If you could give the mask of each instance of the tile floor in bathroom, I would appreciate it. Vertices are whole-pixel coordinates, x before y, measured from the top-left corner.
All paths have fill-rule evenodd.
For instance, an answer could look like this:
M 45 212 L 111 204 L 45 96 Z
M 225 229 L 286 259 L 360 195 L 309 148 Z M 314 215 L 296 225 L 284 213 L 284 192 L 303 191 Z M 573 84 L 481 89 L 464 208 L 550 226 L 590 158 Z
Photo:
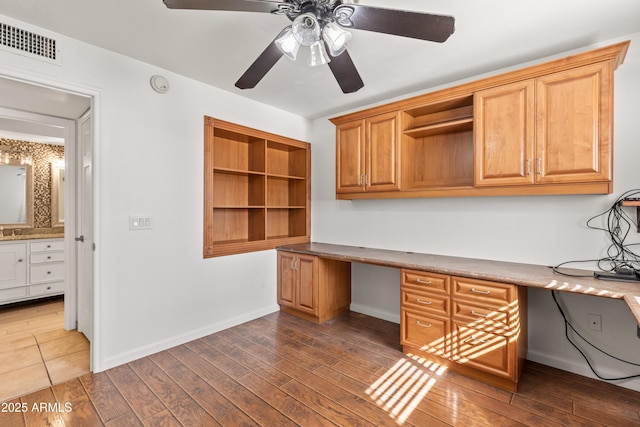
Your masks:
M 0 306 L 0 402 L 81 376 L 89 372 L 89 343 L 85 336 L 77 331 L 68 331 L 64 329 L 64 301 L 61 297 L 30 302 Z

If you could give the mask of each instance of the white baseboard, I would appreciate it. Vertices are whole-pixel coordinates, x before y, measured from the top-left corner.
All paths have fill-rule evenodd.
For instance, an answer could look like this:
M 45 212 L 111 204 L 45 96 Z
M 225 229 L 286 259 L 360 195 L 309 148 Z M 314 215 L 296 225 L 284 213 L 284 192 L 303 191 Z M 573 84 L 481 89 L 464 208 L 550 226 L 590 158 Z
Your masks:
M 590 369 L 586 363 L 581 359 L 570 359 L 560 358 L 556 356 L 552 356 L 535 351 L 529 350 L 527 354 L 527 359 L 538 363 L 587 377 L 599 380 Z M 613 381 L 604 381 L 615 385 L 637 391 L 640 391 L 640 379 L 635 380 Z M 616 377 L 625 376 L 617 372 L 603 368 L 599 368 L 599 374 L 603 376 L 612 378 Z
M 350 310 L 359 313 L 367 315 L 389 321 L 395 323 L 400 324 L 400 318 L 399 314 L 379 310 L 366 306 L 352 303 L 350 306 Z
M 123 353 L 114 356 L 103 360 L 100 365 L 103 371 L 150 355 L 206 336 L 255 319 L 270 314 L 279 310 L 279 305 L 274 305 L 269 307 L 226 320 L 192 331 L 188 333 L 172 337 Z

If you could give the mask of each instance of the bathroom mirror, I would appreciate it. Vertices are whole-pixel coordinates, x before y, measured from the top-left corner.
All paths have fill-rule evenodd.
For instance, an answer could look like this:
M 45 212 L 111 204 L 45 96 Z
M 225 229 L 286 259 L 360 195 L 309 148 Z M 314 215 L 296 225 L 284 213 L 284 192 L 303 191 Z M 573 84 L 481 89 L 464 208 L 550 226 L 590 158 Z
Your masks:
M 65 168 L 63 163 L 53 162 L 51 165 L 51 177 L 52 181 L 51 192 L 51 227 L 64 227 L 64 196 Z
M 9 160 L 9 163 L 0 163 L 0 226 L 7 228 L 33 228 L 33 169 L 31 165 L 23 164 L 15 160 Z

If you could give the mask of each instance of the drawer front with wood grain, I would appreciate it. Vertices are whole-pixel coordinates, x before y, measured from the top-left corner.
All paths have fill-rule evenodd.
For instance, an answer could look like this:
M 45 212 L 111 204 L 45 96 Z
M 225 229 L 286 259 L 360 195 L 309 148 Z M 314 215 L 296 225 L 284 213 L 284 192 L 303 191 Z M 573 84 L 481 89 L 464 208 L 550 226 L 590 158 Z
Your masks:
M 450 352 L 450 341 L 449 337 L 450 323 L 449 319 L 426 315 L 403 309 L 401 311 L 402 320 L 401 323 L 401 344 L 412 347 L 442 357 L 448 357 Z
M 510 305 L 493 306 L 478 304 L 474 304 L 454 299 L 452 302 L 452 315 L 455 321 L 465 322 L 468 326 L 490 332 L 504 335 L 511 334 L 513 327 L 518 325 L 518 317 L 517 308 Z
M 463 365 L 501 377 L 513 380 L 516 376 L 516 367 L 517 349 L 515 343 L 508 337 L 474 329 L 458 322 L 453 322 L 452 345 L 452 360 Z
M 449 295 L 450 290 L 450 276 L 420 271 L 401 269 L 401 285 L 404 287 L 409 286 L 419 290 Z
M 404 308 L 410 308 L 422 312 L 435 314 L 448 317 L 450 310 L 449 298 L 441 294 L 415 291 L 413 288 L 403 287 L 401 289 L 401 306 Z
M 452 297 L 458 300 L 465 300 L 477 303 L 481 302 L 494 307 L 500 307 L 514 301 L 517 294 L 515 285 L 494 282 L 453 276 L 452 279 Z

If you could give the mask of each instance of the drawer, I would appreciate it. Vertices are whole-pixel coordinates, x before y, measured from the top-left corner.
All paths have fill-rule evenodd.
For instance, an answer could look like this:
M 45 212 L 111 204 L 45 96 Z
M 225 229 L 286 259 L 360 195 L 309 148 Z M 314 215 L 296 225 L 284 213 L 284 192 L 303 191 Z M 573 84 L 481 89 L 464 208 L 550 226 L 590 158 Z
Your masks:
M 424 315 L 403 309 L 401 311 L 401 344 L 413 347 L 422 351 L 431 353 L 441 357 L 448 357 L 450 350 L 450 338 L 449 334 L 450 328 L 450 320 L 433 316 Z
M 56 281 L 60 281 L 64 280 L 64 263 L 52 263 L 48 264 L 44 264 L 36 264 L 30 266 L 30 283 L 33 284 L 43 283 Z
M 34 253 L 30 255 L 30 263 L 33 264 L 49 262 L 59 262 L 64 261 L 64 252 L 60 251 L 55 252 Z
M 503 336 L 477 330 L 466 326 L 455 321 L 453 325 L 452 352 L 452 360 L 463 365 L 501 377 L 513 380 L 515 377 L 515 367 L 517 355 L 517 348 L 514 342 L 510 342 L 509 338 Z
M 0 290 L 0 301 L 5 301 L 14 299 L 18 298 L 22 298 L 27 296 L 27 289 L 26 285 L 21 287 L 18 287 Z
M 63 293 L 65 290 L 65 282 L 61 281 L 59 282 L 55 282 L 36 285 L 29 286 L 29 296 L 41 296 L 50 294 Z
M 36 252 L 57 251 L 64 251 L 64 240 L 55 240 L 53 241 L 31 242 L 30 245 L 30 252 Z
M 420 271 L 401 269 L 401 284 L 404 286 L 411 286 L 417 289 L 425 291 L 441 293 L 449 296 L 450 279 L 448 275 L 441 275 L 436 273 L 432 273 Z
M 465 322 L 467 326 L 498 334 L 507 335 L 518 331 L 512 331 L 513 328 L 518 326 L 519 315 L 517 306 L 504 305 L 496 306 L 481 305 L 471 304 L 464 301 L 453 300 L 452 306 L 453 316 L 456 321 Z
M 413 289 L 415 288 L 401 287 L 401 306 L 404 308 L 411 308 L 420 311 L 449 317 L 449 298 L 445 295 L 434 293 L 420 292 Z
M 464 299 L 491 305 L 492 306 L 499 306 L 502 304 L 507 304 L 514 301 L 517 294 L 515 285 L 486 281 L 482 280 L 458 277 L 452 277 L 452 296 L 456 299 Z

